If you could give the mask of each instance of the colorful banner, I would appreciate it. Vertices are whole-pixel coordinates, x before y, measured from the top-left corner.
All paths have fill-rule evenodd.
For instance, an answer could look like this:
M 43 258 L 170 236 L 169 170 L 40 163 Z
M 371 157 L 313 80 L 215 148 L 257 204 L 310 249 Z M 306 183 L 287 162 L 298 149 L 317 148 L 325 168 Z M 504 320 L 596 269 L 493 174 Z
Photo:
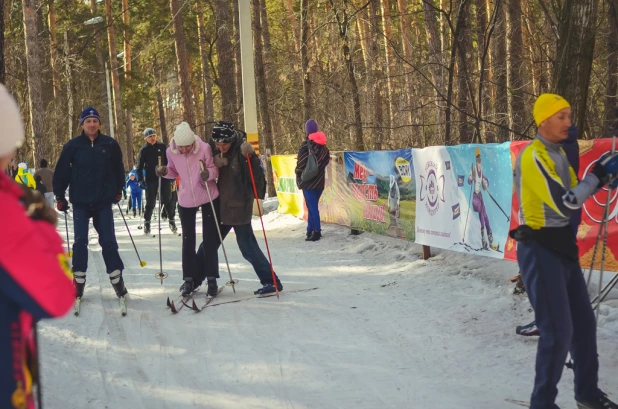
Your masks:
M 599 229 L 607 199 L 608 188 L 602 188 L 582 206 L 582 220 L 577 234 L 579 250 L 580 263 L 584 269 L 590 267 Z M 580 167 L 579 178 L 581 179 L 589 173 L 601 155 L 611 150 L 612 139 L 599 139 L 591 141 L 579 139 Z M 608 223 L 608 232 L 607 249 L 605 257 L 605 271 L 618 271 L 618 216 L 614 215 Z M 516 228 L 519 224 L 519 201 L 514 192 L 511 229 Z M 516 158 L 520 151 L 527 146 L 529 142 L 514 142 L 511 146 L 511 155 L 513 166 Z M 516 261 L 516 242 L 510 240 L 506 247 L 505 259 Z M 610 212 L 614 212 L 618 205 L 618 191 L 613 191 L 610 202 Z M 595 262 L 595 269 L 600 269 L 601 253 L 599 249 Z
M 463 145 L 452 147 L 431 147 L 420 150 L 414 149 L 412 153 L 415 166 L 417 188 L 416 229 L 416 242 L 421 244 L 502 259 L 504 245 L 508 236 L 510 221 L 512 183 L 509 144 L 505 144 Z
M 291 214 L 302 219 L 304 215 L 304 197 L 301 190 L 297 189 L 295 172 L 296 164 L 296 155 L 275 155 L 270 157 L 273 171 L 273 179 L 279 202 L 278 212 L 282 213 Z
M 322 222 L 336 224 L 350 227 L 350 220 L 348 203 L 351 199 L 349 189 L 346 183 L 344 160 L 344 152 L 331 152 L 331 159 L 325 171 L 325 188 L 319 203 L 320 218 Z
M 362 230 L 393 237 L 404 238 L 411 241 L 415 239 L 415 227 L 416 189 L 411 150 L 358 152 L 344 152 L 345 172 L 351 198 L 346 204 L 349 210 L 350 226 L 354 229 Z

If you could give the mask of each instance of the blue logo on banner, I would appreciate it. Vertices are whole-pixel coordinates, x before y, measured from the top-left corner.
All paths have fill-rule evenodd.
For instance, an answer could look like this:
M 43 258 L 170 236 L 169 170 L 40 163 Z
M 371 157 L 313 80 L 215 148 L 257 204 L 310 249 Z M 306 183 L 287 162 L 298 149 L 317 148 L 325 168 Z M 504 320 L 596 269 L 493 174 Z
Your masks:
M 461 214 L 460 207 L 459 203 L 455 204 L 457 205 L 452 206 L 453 214 L 453 220 L 457 219 L 460 215 Z
M 445 164 L 446 170 L 450 170 L 451 168 L 451 162 L 449 161 L 445 161 Z
M 465 176 L 462 175 L 458 175 L 458 187 L 463 187 L 464 185 L 464 180 Z

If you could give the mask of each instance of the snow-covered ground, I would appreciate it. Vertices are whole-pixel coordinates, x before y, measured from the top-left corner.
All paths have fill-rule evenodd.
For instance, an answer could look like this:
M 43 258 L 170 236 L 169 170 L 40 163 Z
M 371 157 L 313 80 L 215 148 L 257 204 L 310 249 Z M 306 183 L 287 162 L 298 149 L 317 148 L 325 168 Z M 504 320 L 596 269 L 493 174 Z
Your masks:
M 504 398 L 528 400 L 533 384 L 536 340 L 514 335 L 515 325 L 528 323 L 533 317 L 527 298 L 512 295 L 508 279 L 518 271 L 514 263 L 435 249 L 433 258 L 423 262 L 419 245 L 366 233 L 352 237 L 344 227 L 325 225 L 321 242 L 305 243 L 303 221 L 273 212 L 264 217 L 274 264 L 285 288 L 281 298 L 255 299 L 208 308 L 198 314 L 186 308 L 173 316 L 165 303 L 167 297 L 177 297 L 181 278 L 181 238 L 162 231 L 164 270 L 170 276 L 162 284 L 153 277 L 159 269 L 158 239 L 142 236 L 138 219 L 128 221 L 141 257 L 148 265 L 141 269 L 121 218 L 116 218 L 116 229 L 126 269 L 124 275 L 129 294 L 127 317 L 119 316 L 118 302 L 109 283 L 93 228 L 91 234 L 88 280 L 81 315 L 42 323 L 40 333 L 45 408 L 171 409 L 192 408 L 230 409 L 235 408 L 372 408 L 490 409 L 515 407 Z M 599 329 L 600 387 L 618 401 L 618 299 L 604 303 Z M 235 295 L 228 286 L 213 304 L 251 295 L 260 285 L 250 265 L 241 256 L 232 234 L 225 242 L 234 278 L 239 279 Z M 573 372 L 564 370 L 558 403 L 564 408 L 573 408 Z M 253 219 L 259 242 L 263 245 L 259 219 Z M 285 294 L 289 290 L 314 288 L 318 290 Z M 221 254 L 221 275 L 228 277 Z M 202 291 L 196 297 L 201 305 L 205 296 Z M 64 236 L 64 222 L 58 227 Z

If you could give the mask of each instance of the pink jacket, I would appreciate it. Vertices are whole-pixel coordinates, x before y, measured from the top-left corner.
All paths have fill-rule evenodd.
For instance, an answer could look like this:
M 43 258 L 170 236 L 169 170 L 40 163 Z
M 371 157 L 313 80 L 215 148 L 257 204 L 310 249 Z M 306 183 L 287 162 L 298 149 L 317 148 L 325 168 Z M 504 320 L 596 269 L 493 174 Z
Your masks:
M 210 201 L 206 185 L 202 180 L 200 176 L 201 169 L 200 164 L 200 160 L 204 162 L 205 168 L 209 170 L 208 187 L 212 200 L 219 196 L 218 188 L 215 181 L 219 172 L 213 161 L 213 156 L 211 147 L 196 136 L 192 151 L 185 155 L 180 153 L 173 138 L 166 152 L 168 161 L 167 167 L 168 171 L 164 178 L 171 179 L 175 179 L 178 175 L 181 180 L 180 186 L 178 190 L 178 202 L 180 206 L 188 208 L 198 207 Z

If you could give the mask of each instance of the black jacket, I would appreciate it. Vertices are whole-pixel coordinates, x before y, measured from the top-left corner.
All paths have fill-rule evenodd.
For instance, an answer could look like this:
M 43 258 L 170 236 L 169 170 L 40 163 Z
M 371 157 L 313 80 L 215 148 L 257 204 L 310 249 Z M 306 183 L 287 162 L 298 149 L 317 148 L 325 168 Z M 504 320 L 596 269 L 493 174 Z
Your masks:
M 253 206 L 253 202 L 255 198 L 249 167 L 246 158 L 242 156 L 240 149 L 241 141 L 237 139 L 232 145 L 228 152 L 222 156 L 228 157 L 228 165 L 219 168 L 218 184 L 221 214 L 221 218 L 220 222 L 225 225 L 245 225 L 251 223 Z M 251 166 L 255 180 L 259 199 L 264 199 L 266 188 L 265 174 L 258 156 L 255 153 L 250 156 Z M 219 150 L 214 150 L 214 155 L 220 155 Z
M 67 187 L 69 187 L 69 200 L 74 205 L 97 205 L 113 203 L 117 195 L 121 194 L 124 183 L 124 169 L 121 148 L 116 140 L 99 132 L 99 136 L 93 142 L 83 133 L 67 142 L 64 146 L 54 172 L 53 183 L 55 196 L 64 198 Z
M 167 166 L 166 145 L 160 142 L 158 142 L 153 145 L 148 144 L 148 143 L 141 148 L 139 154 L 137 171 L 139 176 L 143 175 L 143 171 L 145 169 L 146 181 L 156 181 L 158 178 L 155 173 L 155 169 L 158 164 L 158 158 L 161 157 L 161 163 L 163 166 Z

